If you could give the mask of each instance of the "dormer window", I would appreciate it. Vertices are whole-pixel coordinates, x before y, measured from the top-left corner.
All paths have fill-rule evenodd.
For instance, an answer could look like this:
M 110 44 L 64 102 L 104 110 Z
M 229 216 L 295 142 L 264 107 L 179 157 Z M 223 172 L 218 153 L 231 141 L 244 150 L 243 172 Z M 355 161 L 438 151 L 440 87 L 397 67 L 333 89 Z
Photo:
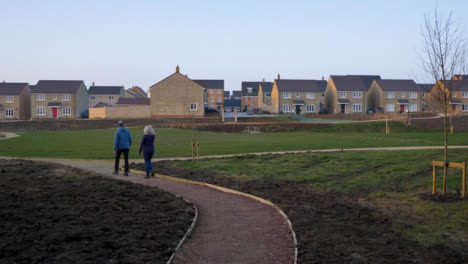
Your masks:
M 251 87 L 247 87 L 247 91 L 249 94 L 253 92 L 253 88 Z

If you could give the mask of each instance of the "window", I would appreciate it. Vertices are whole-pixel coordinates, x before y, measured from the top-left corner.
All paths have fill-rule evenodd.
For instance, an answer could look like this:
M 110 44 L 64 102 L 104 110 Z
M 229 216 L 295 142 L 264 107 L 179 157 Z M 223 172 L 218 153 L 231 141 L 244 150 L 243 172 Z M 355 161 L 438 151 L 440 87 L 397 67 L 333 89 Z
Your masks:
M 393 104 L 387 104 L 387 112 L 394 112 L 395 110 L 395 105 Z
M 288 99 L 292 98 L 291 97 L 291 93 L 289 92 L 283 92 L 283 98 Z
M 457 93 L 455 92 L 453 92 L 452 95 L 453 98 L 456 98 L 457 97 Z
M 401 98 L 405 98 L 406 95 L 405 92 L 401 92 Z
M 265 93 L 266 97 L 271 97 L 271 93 L 270 92 L 266 92 L 268 93 Z
M 247 87 L 247 91 L 249 94 L 252 93 L 253 89 L 252 87 Z
M 244 97 L 244 102 L 248 102 L 248 97 Z
M 468 98 L 468 92 L 463 92 L 463 98 Z
M 6 103 L 13 103 L 14 101 L 14 96 L 6 96 L 6 100 L 5 98 Z
M 417 112 L 418 111 L 417 108 L 417 104 L 410 104 L 409 106 L 409 110 L 407 111 L 412 112 Z
M 387 91 L 387 98 L 395 98 L 395 95 L 393 91 L 389 91 L 388 93 Z
M 197 111 L 197 104 L 196 103 L 192 103 L 190 106 L 190 111 Z
M 346 92 L 340 92 L 339 95 L 340 98 L 346 98 Z
M 417 92 L 410 92 L 409 95 L 410 98 L 417 98 Z
M 353 98 L 361 98 L 362 96 L 362 92 L 353 92 Z
M 45 107 L 37 107 L 37 112 L 36 112 L 38 116 L 44 116 L 46 114 Z
M 5 109 L 5 116 L 8 117 L 14 117 L 14 110 L 12 109 L 7 109 L 9 108 Z
M 283 104 L 283 112 L 287 113 L 292 111 L 291 110 L 291 109 L 289 104 Z
M 306 93 L 306 98 L 309 99 L 314 99 L 315 98 L 315 94 L 310 92 L 308 93 Z
M 69 94 L 63 94 L 62 96 L 62 100 L 65 101 L 71 101 L 71 95 Z
M 300 98 L 300 93 L 296 93 L 295 97 L 298 98 Z
M 92 100 L 95 100 L 95 96 L 90 96 L 91 101 Z
M 315 105 L 311 104 L 312 105 L 306 105 L 306 112 L 309 113 L 314 113 L 315 111 Z
M 71 115 L 71 108 L 69 107 L 66 107 L 62 108 L 62 115 L 66 116 L 67 115 Z
M 210 102 L 214 102 L 214 98 L 212 96 L 210 99 Z
M 45 101 L 46 99 L 46 98 L 45 94 L 37 94 L 36 96 L 36 100 L 39 101 Z
M 52 96 L 52 99 L 55 101 L 57 101 L 57 95 L 56 94 Z
M 361 104 L 353 104 L 353 112 L 361 112 Z
M 222 92 L 221 88 L 220 90 L 219 88 L 217 91 L 218 94 L 221 94 Z
M 218 104 L 219 103 L 221 103 L 221 98 L 219 96 L 217 99 Z
M 109 96 L 109 100 L 113 100 L 114 98 L 114 96 Z
M 468 110 L 468 104 L 462 104 L 462 110 L 463 112 L 467 112 Z

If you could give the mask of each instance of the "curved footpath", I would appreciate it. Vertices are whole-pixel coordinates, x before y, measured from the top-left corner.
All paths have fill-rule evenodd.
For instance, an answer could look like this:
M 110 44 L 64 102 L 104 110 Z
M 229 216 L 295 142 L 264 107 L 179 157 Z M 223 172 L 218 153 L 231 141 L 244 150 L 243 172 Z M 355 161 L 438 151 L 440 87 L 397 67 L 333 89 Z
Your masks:
M 199 216 L 197 224 L 190 238 L 182 245 L 181 249 L 175 256 L 172 263 L 238 263 L 253 264 L 294 263 L 295 253 L 293 238 L 286 219 L 274 208 L 250 198 L 220 191 L 205 186 L 159 178 L 145 179 L 141 176 L 132 173 L 129 177 L 111 175 L 114 162 L 99 160 L 82 160 L 48 159 L 37 158 L 33 160 L 57 163 L 99 173 L 111 177 L 139 184 L 156 187 L 186 198 L 195 204 L 199 210 Z

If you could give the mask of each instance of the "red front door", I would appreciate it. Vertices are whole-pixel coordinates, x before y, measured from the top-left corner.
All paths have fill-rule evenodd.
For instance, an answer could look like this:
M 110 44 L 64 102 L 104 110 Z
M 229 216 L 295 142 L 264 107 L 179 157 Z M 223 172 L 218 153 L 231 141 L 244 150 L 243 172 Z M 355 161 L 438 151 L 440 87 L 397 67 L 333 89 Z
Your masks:
M 52 108 L 52 112 L 53 118 L 57 118 L 57 108 Z
M 454 104 L 452 104 L 452 112 L 456 112 L 456 105 Z
M 400 113 L 406 112 L 405 111 L 405 105 L 400 105 Z

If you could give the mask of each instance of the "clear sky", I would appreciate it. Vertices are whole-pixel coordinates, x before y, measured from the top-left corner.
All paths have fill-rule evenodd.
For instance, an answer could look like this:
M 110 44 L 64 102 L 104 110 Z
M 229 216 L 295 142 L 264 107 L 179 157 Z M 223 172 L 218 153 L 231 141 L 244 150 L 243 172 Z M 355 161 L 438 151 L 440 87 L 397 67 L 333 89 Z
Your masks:
M 273 80 L 279 72 L 282 78 L 318 79 L 334 74 L 379 74 L 384 78 L 410 78 L 420 81 L 418 52 L 421 45 L 420 31 L 425 15 L 434 9 L 437 0 L 370 0 L 284 1 L 264 0 L 206 1 L 202 0 L 142 1 L 84 1 L 21 1 L 0 0 L 0 79 L 9 82 L 25 81 L 34 84 L 40 79 L 83 79 L 88 87 L 93 80 L 98 85 L 137 85 L 145 89 L 174 72 L 177 64 L 181 66 L 181 72 L 194 79 L 225 79 L 225 90 L 239 90 L 242 81 Z M 468 0 L 444 0 L 439 2 L 439 8 L 444 14 L 452 10 L 468 34 Z

